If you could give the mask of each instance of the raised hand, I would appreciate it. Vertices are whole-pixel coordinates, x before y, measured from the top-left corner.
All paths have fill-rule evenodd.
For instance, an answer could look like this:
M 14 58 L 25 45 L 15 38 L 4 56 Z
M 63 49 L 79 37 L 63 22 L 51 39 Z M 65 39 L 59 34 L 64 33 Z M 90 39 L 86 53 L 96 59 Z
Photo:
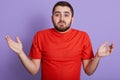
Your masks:
M 110 46 L 108 42 L 106 42 L 104 43 L 99 47 L 96 55 L 100 57 L 102 57 L 110 55 L 112 53 L 114 46 L 113 42 Z
M 18 36 L 16 37 L 16 41 L 13 41 L 10 36 L 6 35 L 8 36 L 5 36 L 7 42 L 9 47 L 15 52 L 18 54 L 20 54 L 23 50 L 22 49 L 23 47 L 21 42 Z

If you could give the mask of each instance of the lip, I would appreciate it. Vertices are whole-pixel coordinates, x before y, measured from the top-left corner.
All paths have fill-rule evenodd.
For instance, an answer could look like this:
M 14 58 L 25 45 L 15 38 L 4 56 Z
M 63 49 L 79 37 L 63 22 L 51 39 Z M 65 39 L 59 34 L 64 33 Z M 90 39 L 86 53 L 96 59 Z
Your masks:
M 65 24 L 66 23 L 62 22 L 57 23 L 62 26 L 65 25 Z

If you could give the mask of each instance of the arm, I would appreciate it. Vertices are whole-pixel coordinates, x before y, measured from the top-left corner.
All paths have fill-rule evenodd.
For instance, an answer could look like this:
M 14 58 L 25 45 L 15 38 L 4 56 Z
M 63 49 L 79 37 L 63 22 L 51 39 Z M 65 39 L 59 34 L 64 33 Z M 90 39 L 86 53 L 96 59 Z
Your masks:
M 99 47 L 97 52 L 94 58 L 90 60 L 83 60 L 83 66 L 84 70 L 87 75 L 92 75 L 95 71 L 98 65 L 100 60 L 102 57 L 110 55 L 113 50 L 114 46 L 114 44 L 108 45 L 108 42 L 103 43 L 100 47 Z
M 40 67 L 40 59 L 32 59 L 32 60 L 27 57 L 22 48 L 23 48 L 22 44 L 19 38 L 17 36 L 16 38 L 17 42 L 13 41 L 9 36 L 6 36 L 6 40 L 8 44 L 8 45 L 10 48 L 11 49 L 17 54 L 25 68 L 33 75 L 35 75 L 38 71 Z

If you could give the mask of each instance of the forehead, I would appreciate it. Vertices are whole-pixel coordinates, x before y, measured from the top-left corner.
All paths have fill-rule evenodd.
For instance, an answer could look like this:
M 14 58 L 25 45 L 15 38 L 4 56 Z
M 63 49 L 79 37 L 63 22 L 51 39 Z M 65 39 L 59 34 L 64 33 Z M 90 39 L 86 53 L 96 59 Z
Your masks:
M 67 12 L 71 13 L 71 11 L 69 7 L 65 6 L 56 6 L 54 12 L 58 12 L 56 11 L 63 12 Z

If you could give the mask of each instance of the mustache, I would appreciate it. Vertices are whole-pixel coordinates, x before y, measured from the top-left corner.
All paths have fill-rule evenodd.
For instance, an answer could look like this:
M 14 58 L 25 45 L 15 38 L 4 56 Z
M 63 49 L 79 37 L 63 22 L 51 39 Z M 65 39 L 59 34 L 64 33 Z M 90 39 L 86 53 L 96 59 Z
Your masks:
M 67 23 L 64 21 L 60 21 L 57 23 Z

